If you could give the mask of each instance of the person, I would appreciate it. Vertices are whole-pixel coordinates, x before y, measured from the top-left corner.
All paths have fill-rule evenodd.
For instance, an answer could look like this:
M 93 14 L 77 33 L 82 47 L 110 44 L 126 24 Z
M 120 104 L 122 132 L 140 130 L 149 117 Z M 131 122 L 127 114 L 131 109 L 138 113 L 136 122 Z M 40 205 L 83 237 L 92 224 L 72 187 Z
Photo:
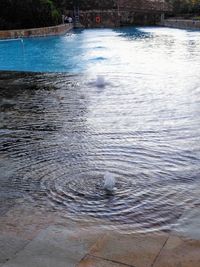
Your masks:
M 68 17 L 68 22 L 71 23 L 72 23 L 73 20 L 72 17 Z
M 64 22 L 67 23 L 68 23 L 68 16 L 66 15 L 64 19 Z
M 66 23 L 65 22 L 65 16 L 66 15 L 62 14 L 62 24 Z

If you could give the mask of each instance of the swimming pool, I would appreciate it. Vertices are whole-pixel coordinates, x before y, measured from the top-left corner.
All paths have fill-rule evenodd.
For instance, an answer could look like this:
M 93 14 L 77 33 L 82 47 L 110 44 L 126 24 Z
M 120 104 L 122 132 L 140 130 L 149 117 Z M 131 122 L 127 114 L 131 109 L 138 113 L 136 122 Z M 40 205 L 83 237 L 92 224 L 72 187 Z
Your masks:
M 127 73 L 131 72 L 142 73 L 149 75 L 153 72 L 158 71 L 158 73 L 167 73 L 179 70 L 179 73 L 185 69 L 189 70 L 191 61 L 194 69 L 198 70 L 199 54 L 199 44 L 200 32 L 160 28 L 127 28 L 113 30 L 109 29 L 73 31 L 65 36 L 58 37 L 36 38 L 0 41 L 0 69 L 5 70 L 55 72 L 61 72 L 78 73 L 87 71 L 96 73 L 98 71 L 113 72 L 119 72 L 123 71 Z
M 1 108 L 3 119 L 0 132 L 3 152 L 1 173 L 5 176 L 0 180 L 3 204 L 20 199 L 26 203 L 30 202 L 49 210 L 61 212 L 63 216 L 89 221 L 100 219 L 106 224 L 130 230 L 145 231 L 170 229 L 184 212 L 199 205 L 200 163 L 200 32 L 160 28 L 121 28 L 76 31 L 61 37 L 30 39 L 14 42 L 0 42 L 0 69 L 51 72 L 38 74 L 1 74 Z M 106 171 L 112 172 L 116 179 L 116 187 L 113 194 L 108 195 L 102 187 L 103 177 Z M 97 76 L 103 77 L 104 84 L 99 86 Z

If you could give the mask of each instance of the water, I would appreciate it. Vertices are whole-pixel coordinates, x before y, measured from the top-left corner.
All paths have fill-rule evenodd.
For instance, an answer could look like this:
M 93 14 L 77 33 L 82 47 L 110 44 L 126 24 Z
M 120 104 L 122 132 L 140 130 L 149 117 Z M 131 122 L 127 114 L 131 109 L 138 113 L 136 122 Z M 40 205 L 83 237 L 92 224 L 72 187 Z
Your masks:
M 147 231 L 165 229 L 170 229 L 184 212 L 200 205 L 199 199 L 200 169 L 200 32 L 158 28 L 124 28 L 120 29 L 85 30 L 61 37 L 53 38 L 24 40 L 24 54 L 19 43 L 0 43 L 0 69 L 12 69 L 42 71 L 63 71 L 67 73 L 25 74 L 11 74 L 1 73 L 1 128 L 0 133 L 2 154 L 1 158 L 0 201 L 3 214 L 17 199 L 21 199 L 26 203 L 31 203 L 42 208 L 60 212 L 63 216 L 92 222 L 97 219 L 103 220 L 103 224 L 129 231 Z M 116 180 L 115 188 L 113 194 L 107 194 L 103 187 L 105 172 L 111 172 Z M 106 81 L 105 86 L 100 88 L 94 84 L 100 75 Z

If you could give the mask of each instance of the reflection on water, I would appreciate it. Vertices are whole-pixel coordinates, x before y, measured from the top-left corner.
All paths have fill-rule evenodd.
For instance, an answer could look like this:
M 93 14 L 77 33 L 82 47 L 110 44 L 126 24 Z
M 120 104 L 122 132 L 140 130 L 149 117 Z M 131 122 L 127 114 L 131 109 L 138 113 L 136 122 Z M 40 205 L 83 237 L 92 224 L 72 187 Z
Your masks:
M 198 32 L 191 32 L 162 29 L 147 28 L 142 31 L 147 31 L 148 39 L 145 35 L 135 39 L 127 35 L 126 31 L 97 30 L 85 31 L 74 37 L 82 40 L 85 59 L 95 56 L 108 57 L 107 61 L 87 62 L 84 73 L 75 75 L 63 74 L 12 74 L 2 73 L 0 77 L 1 101 L 1 155 L 0 204 L 2 213 L 19 198 L 23 198 L 26 203 L 32 202 L 36 205 L 54 211 L 61 211 L 63 216 L 90 221 L 101 219 L 107 224 L 129 230 L 139 230 L 168 229 L 184 211 L 199 204 L 200 158 L 200 78 L 199 74 L 200 64 L 200 47 L 194 44 L 200 44 L 200 36 Z M 104 191 L 104 176 L 107 171 L 113 174 L 116 180 L 115 188 L 111 195 Z M 103 75 L 108 83 L 101 90 L 92 84 L 98 75 Z

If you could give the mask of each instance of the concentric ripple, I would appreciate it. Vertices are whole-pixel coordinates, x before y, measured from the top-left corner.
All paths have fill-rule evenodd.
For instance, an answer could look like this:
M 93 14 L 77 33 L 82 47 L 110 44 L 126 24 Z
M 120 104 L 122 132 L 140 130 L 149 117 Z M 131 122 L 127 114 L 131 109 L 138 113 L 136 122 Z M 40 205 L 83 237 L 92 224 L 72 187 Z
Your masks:
M 171 205 L 176 204 L 176 192 L 171 189 L 170 192 L 165 188 L 161 192 L 160 185 L 156 185 L 152 186 L 148 185 L 145 186 L 144 179 L 142 183 L 143 187 L 141 191 L 141 181 L 136 183 L 137 177 L 130 176 L 126 173 L 114 173 L 116 180 L 116 186 L 113 192 L 109 194 L 103 189 L 103 173 L 99 170 L 92 170 L 90 171 L 75 173 L 68 178 L 64 175 L 59 177 L 51 182 L 47 181 L 44 182 L 43 187 L 47 189 L 48 198 L 56 205 L 57 204 L 67 208 L 67 210 L 80 216 L 86 214 L 91 217 L 100 218 L 106 218 L 110 221 L 115 222 L 119 222 L 123 224 L 140 224 L 140 227 L 161 227 L 163 222 L 165 224 L 180 216 L 179 212 L 183 209 L 183 203 L 176 209 L 176 213 L 169 216 L 171 209 Z M 142 217 L 145 221 L 140 221 Z
M 200 79 L 199 75 L 200 63 L 200 46 L 193 46 L 200 43 L 200 34 L 191 32 L 163 29 L 146 28 L 141 30 L 144 34 L 137 34 L 130 29 L 108 30 L 101 30 L 78 32 L 75 40 L 83 41 L 81 48 L 84 52 L 83 58 L 86 63 L 83 74 L 39 73 L 11 73 L 5 72 L 0 74 L 1 114 L 1 145 L 0 212 L 4 213 L 19 199 L 53 212 L 58 211 L 64 217 L 91 222 L 98 220 L 104 225 L 126 229 L 128 231 L 146 231 L 168 229 L 172 226 L 185 210 L 199 204 L 200 168 Z M 103 176 L 108 171 L 115 175 L 116 183 L 114 191 L 109 194 L 103 189 Z M 95 80 L 100 75 L 105 78 L 105 86 L 95 88 Z M 91 61 L 91 58 L 106 58 L 106 60 Z M 168 60 L 173 57 L 173 64 Z M 192 60 L 193 68 L 189 67 Z

